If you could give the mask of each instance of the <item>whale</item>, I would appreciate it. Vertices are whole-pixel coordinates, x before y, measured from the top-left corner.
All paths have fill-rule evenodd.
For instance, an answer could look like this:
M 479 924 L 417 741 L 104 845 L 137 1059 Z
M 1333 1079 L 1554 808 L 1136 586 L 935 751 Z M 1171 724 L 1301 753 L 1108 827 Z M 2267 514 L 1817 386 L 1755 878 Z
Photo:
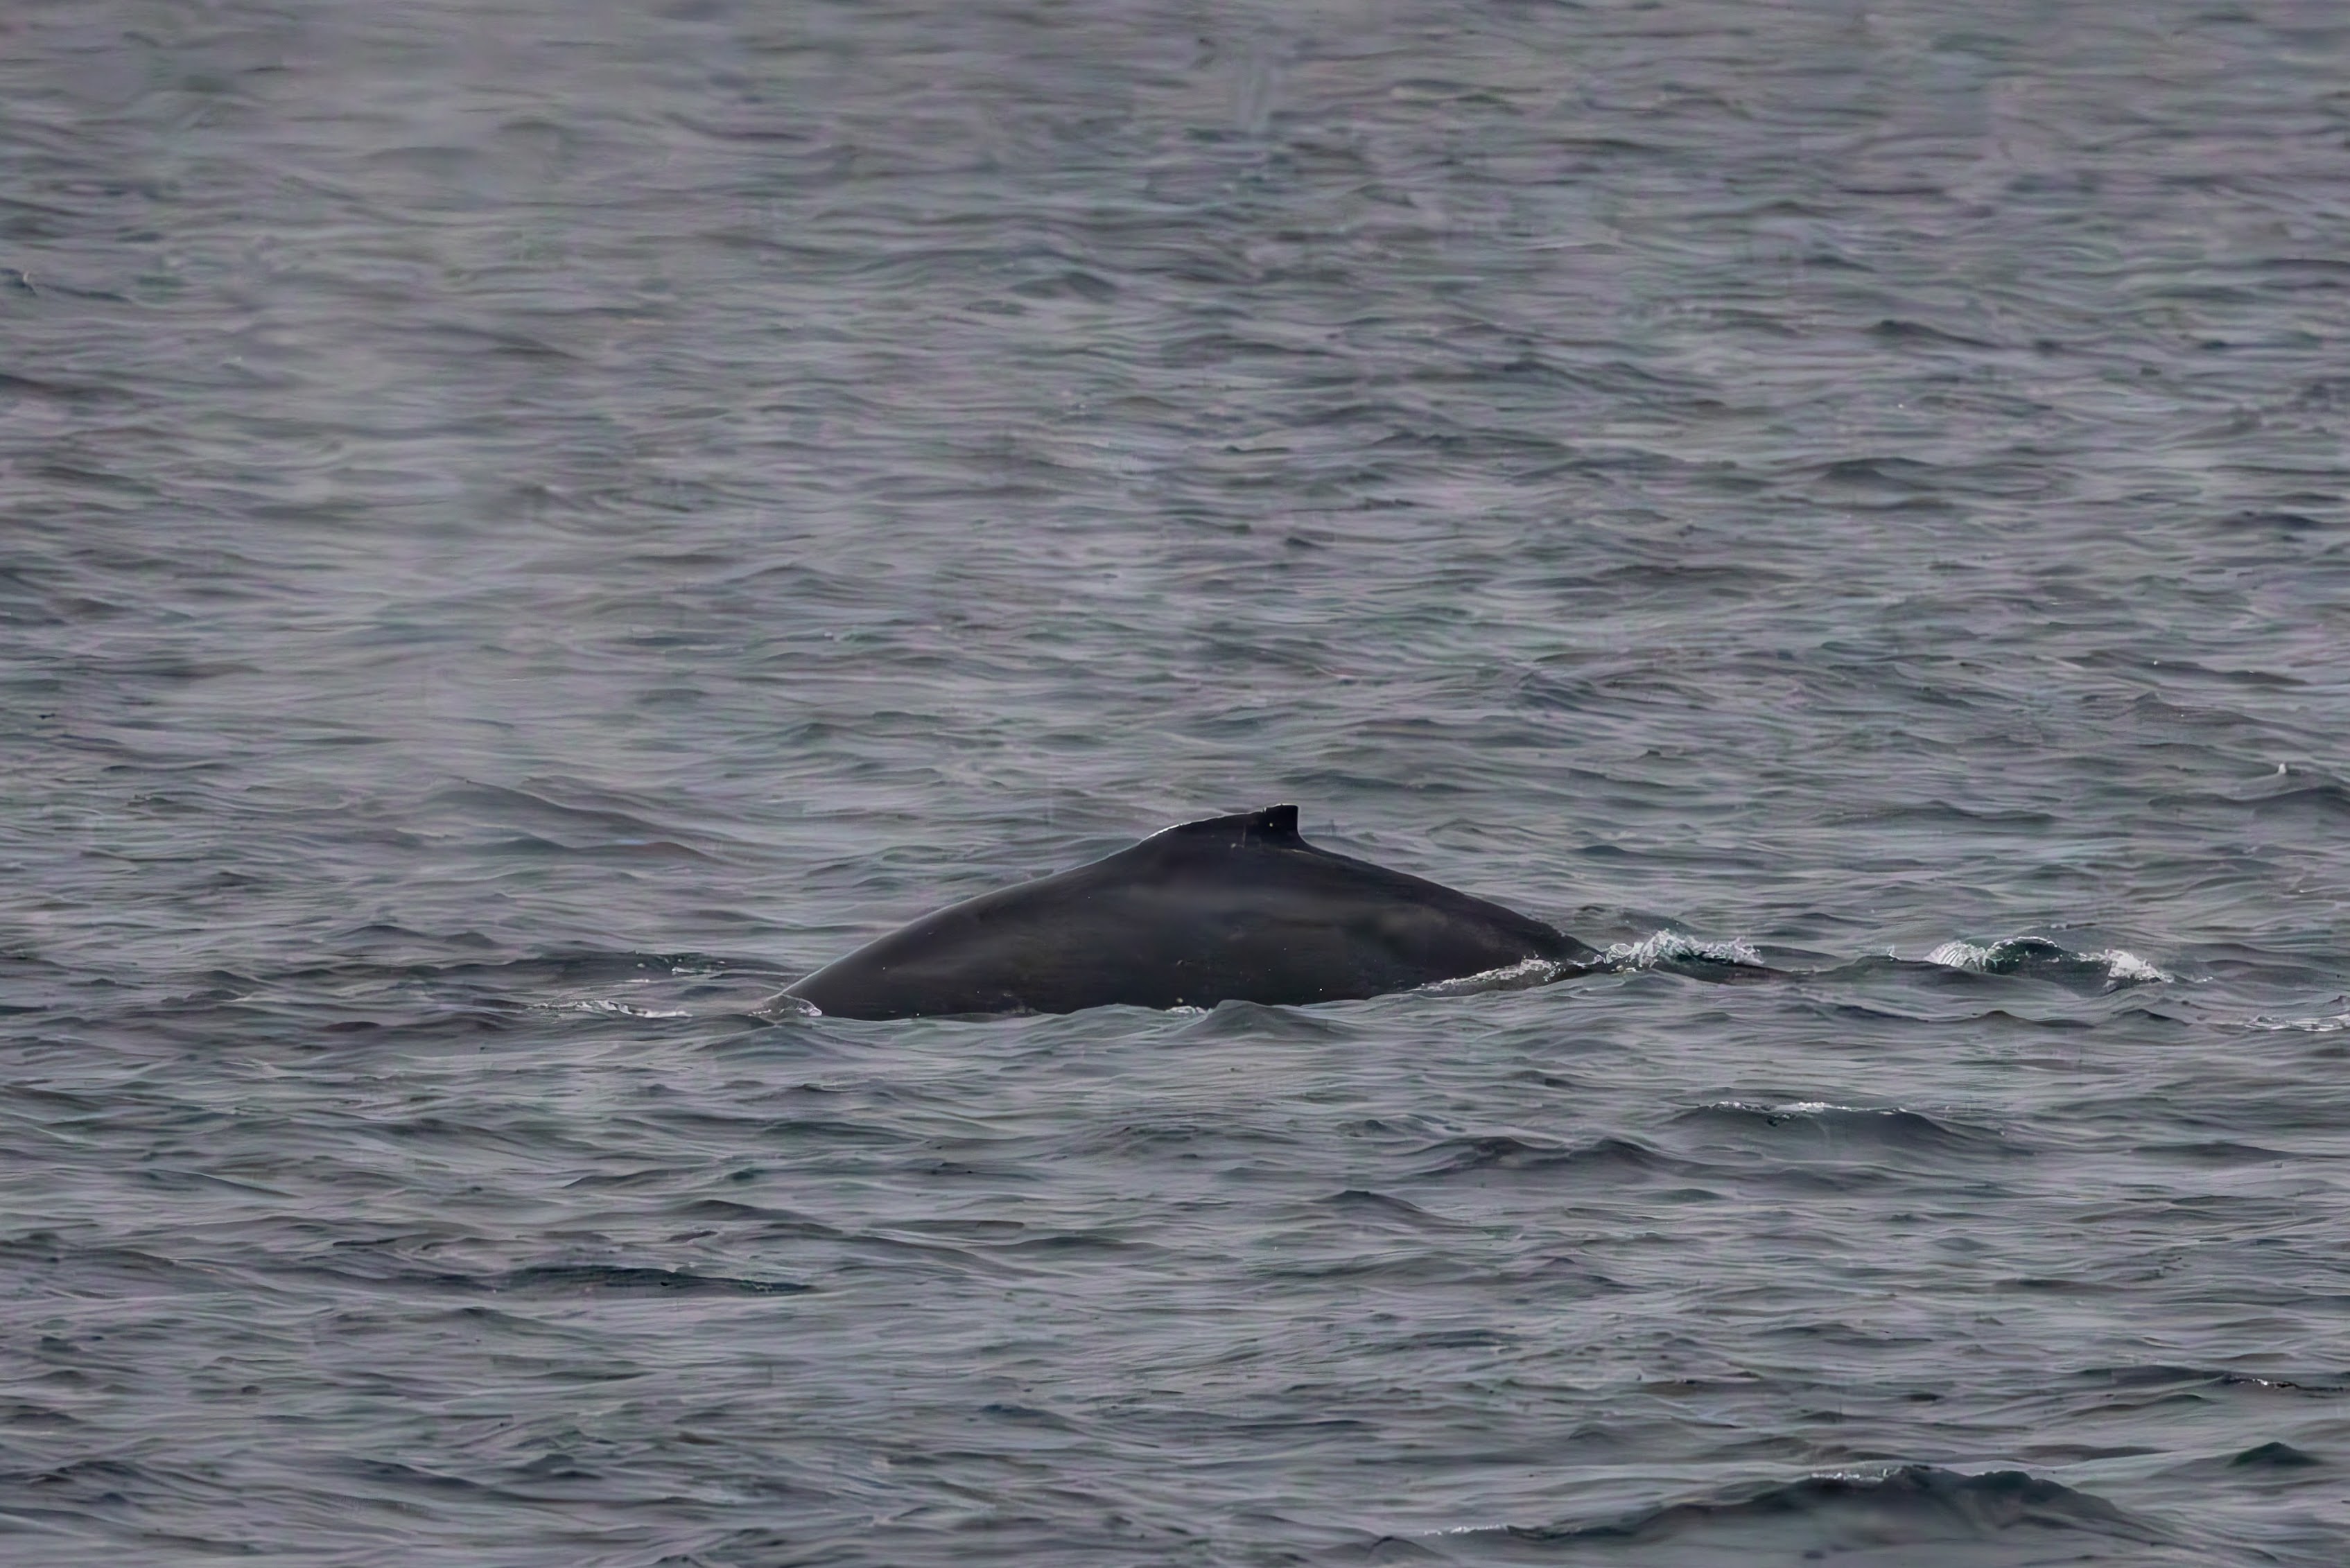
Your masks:
M 821 1014 L 859 1020 L 1073 1012 L 1109 1004 L 1166 1010 L 1241 1001 L 1271 1005 L 1300 1005 L 1365 998 L 1531 964 L 1555 966 L 1560 976 L 1598 964 L 1598 951 L 1542 921 L 1438 883 L 1315 846 L 1299 835 L 1295 804 L 1172 826 L 1110 857 L 951 905 L 879 939 L 787 986 L 783 995 Z

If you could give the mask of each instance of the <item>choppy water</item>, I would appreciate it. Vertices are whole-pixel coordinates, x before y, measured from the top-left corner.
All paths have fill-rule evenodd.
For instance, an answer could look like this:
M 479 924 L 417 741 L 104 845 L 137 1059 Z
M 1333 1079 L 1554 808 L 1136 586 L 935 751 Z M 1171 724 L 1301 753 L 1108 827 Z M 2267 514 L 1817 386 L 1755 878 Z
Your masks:
M 2333 1 L 1594 5 L 181 4 L 26 0 L 0 32 L 0 1558 L 26 1563 L 2338 1563 L 2350 1539 L 2350 13 Z M 839 1023 L 768 1007 L 782 982 L 936 903 L 1106 852 L 1170 821 L 1292 798 L 1315 841 L 1504 900 L 1621 952 L 1627 971 L 1523 992 L 993 1023 Z M 1740 945 L 1798 979 L 1721 984 L 1671 960 Z

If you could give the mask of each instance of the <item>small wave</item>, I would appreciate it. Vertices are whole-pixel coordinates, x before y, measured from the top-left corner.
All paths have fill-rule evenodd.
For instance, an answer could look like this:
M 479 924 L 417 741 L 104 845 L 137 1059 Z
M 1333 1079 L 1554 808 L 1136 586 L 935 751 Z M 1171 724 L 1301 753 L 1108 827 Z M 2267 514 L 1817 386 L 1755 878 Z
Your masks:
M 1927 953 L 1925 961 L 1935 965 L 1977 972 L 1997 972 L 1999 964 L 2023 944 L 1980 944 L 1950 940 Z M 2054 951 L 2063 951 L 2053 944 L 2036 944 Z
M 1195 1040 L 1245 1039 L 1315 1041 L 1352 1039 L 1358 1026 L 1356 1022 L 1323 1010 L 1281 1006 L 1232 999 L 1207 1010 L 1170 1010 L 1170 1013 L 1183 1020 L 1179 1032 L 1183 1038 Z
M 1312 1207 L 1350 1216 L 1400 1223 L 1415 1228 L 1453 1224 L 1401 1198 L 1378 1191 L 1350 1188 L 1314 1201 Z
M 667 1019 L 688 1018 L 693 1015 L 689 1010 L 649 1008 L 610 999 L 592 999 L 555 1005 L 553 1010 L 643 1019 Z
M 1681 1112 L 1672 1119 L 1676 1124 L 1695 1128 L 1710 1127 L 1734 1134 L 1744 1130 L 1797 1126 L 1809 1128 L 1846 1147 L 1863 1147 L 1886 1150 L 2025 1153 L 1996 1130 L 1896 1106 L 1855 1106 L 1820 1101 L 1801 1101 L 1770 1105 L 1741 1101 L 1712 1102 Z
M 1759 952 L 1745 940 L 1707 941 L 1669 929 L 1659 929 L 1640 941 L 1612 943 L 1604 955 L 1609 965 L 1619 969 L 1644 970 L 1669 964 L 1698 962 L 1761 969 L 1767 967 Z
M 2090 961 L 2105 964 L 2111 978 L 2121 983 L 2168 983 L 2175 978 L 2172 974 L 2125 950 L 2105 950 L 2086 955 Z
M 1738 1101 L 1711 1102 L 1689 1115 L 1727 1114 L 1737 1116 L 1760 1116 L 1769 1125 L 1775 1125 L 1794 1117 L 1819 1116 L 1824 1113 L 1856 1115 L 1876 1115 L 1895 1114 L 1877 1107 L 1847 1106 L 1823 1101 L 1800 1101 L 1773 1105 Z
M 1837 1470 L 1707 1500 L 1669 1504 L 1609 1523 L 1508 1530 L 1517 1540 L 1550 1543 L 1608 1542 L 1638 1546 L 1670 1544 L 1676 1549 L 1737 1542 L 1773 1561 L 1783 1560 L 1771 1547 L 1811 1558 L 1846 1551 L 1865 1552 L 1870 1563 L 1908 1560 L 1882 1554 L 1887 1548 L 1999 1542 L 2012 1551 L 2038 1536 L 2033 1553 L 2061 1549 L 2070 1560 L 2099 1561 L 2098 1542 L 2158 1548 L 2177 1545 L 2168 1532 L 2095 1496 L 2018 1469 L 1964 1474 L 1921 1463 L 1881 1473 Z M 2165 1554 L 2155 1561 L 2185 1561 Z
M 2141 983 L 2168 983 L 2176 977 L 2127 950 L 2111 949 L 2079 953 L 2044 938 L 2013 938 L 1981 943 L 1956 940 L 1945 942 L 1926 954 L 1926 963 L 1965 971 L 2002 975 L 2029 974 L 2058 979 L 2082 972 L 2097 972 L 2116 986 Z
M 2260 1031 L 2328 1033 L 2350 1030 L 2350 1011 L 2336 1013 L 2301 1017 L 2284 1017 L 2264 1014 L 2255 1016 L 2247 1022 L 2247 1027 Z
M 797 1282 L 735 1277 L 653 1267 L 598 1263 L 530 1265 L 514 1270 L 487 1285 L 498 1292 L 529 1292 L 702 1293 L 773 1295 L 803 1293 L 812 1288 Z
M 2280 1440 L 2271 1440 L 2239 1452 L 2228 1462 L 2231 1469 L 2252 1468 L 2287 1469 L 2316 1467 L 2324 1463 L 2313 1454 Z
M 1584 971 L 1584 966 L 1531 957 L 1517 963 L 1466 976 L 1428 982 L 1417 989 L 1426 995 L 1452 996 L 1534 988 Z
M 1503 1135 L 1445 1138 L 1418 1150 L 1420 1175 L 1438 1178 L 1473 1173 L 1544 1171 L 1619 1176 L 1679 1168 L 1681 1163 L 1630 1139 L 1608 1136 L 1583 1145 L 1569 1145 Z
M 2164 1363 L 2143 1363 L 2086 1367 L 2077 1374 L 2080 1378 L 2102 1383 L 2117 1389 L 2165 1388 L 2184 1385 L 2241 1387 L 2333 1395 L 2350 1392 L 2350 1386 L 2335 1379 L 2262 1376 L 2248 1373 Z

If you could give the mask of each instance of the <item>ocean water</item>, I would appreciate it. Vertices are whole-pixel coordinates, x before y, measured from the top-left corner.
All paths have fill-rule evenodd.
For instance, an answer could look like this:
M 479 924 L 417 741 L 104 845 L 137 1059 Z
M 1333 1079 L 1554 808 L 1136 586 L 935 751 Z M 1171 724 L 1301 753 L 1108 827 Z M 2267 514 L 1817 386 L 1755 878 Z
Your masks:
M 2350 11 L 2331 0 L 1233 3 L 20 0 L 0 18 L 0 1560 L 27 1564 L 2338 1564 L 2350 1533 Z M 1110 852 L 1167 823 L 1281 801 L 1316 842 L 1513 904 L 1616 953 L 1614 973 L 1309 1008 L 854 1024 L 775 1004 L 790 979 L 941 903 Z

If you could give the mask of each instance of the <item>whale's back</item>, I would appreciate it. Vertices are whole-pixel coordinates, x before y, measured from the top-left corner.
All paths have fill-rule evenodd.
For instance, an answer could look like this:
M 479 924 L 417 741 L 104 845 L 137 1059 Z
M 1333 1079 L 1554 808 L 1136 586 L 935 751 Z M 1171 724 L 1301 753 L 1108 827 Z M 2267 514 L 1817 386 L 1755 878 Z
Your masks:
M 1537 960 L 1587 961 L 1593 950 L 1545 924 L 1440 884 L 1316 848 L 1298 836 L 1295 805 L 1180 825 L 1102 860 L 957 904 L 912 922 L 800 981 L 786 992 L 829 1014 L 859 1018 L 1071 1012 L 1099 1005 L 1210 1006 L 1229 999 L 1284 1005 L 1366 997 Z

